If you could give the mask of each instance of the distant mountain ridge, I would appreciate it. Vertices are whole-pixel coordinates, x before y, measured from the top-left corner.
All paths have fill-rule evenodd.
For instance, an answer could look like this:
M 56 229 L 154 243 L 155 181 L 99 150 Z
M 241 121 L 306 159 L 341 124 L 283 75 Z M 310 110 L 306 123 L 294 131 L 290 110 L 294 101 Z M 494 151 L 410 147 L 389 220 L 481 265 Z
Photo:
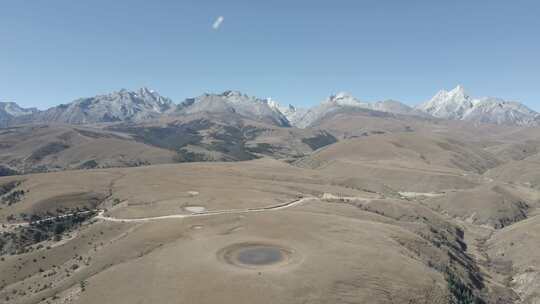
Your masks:
M 362 110 L 379 112 L 408 115 L 418 115 L 422 114 L 409 106 L 397 101 L 389 100 L 372 103 L 361 101 L 348 93 L 342 92 L 329 97 L 317 106 L 311 108 L 297 118 L 295 122 L 295 125 L 302 128 L 308 127 L 312 125 L 317 121 L 325 117 L 334 113 L 350 110 Z
M 80 98 L 68 104 L 64 104 L 28 115 L 22 116 L 15 121 L 20 122 L 61 123 L 72 124 L 85 124 L 106 122 L 127 121 L 141 121 L 153 118 L 156 118 L 174 108 L 174 103 L 169 98 L 163 97 L 153 90 L 146 88 L 142 88 L 136 91 L 128 91 L 124 89 L 108 94 L 87 98 Z
M 187 114 L 185 115 L 200 113 L 234 113 L 251 119 L 278 126 L 287 127 L 292 126 L 287 118 L 277 107 L 275 102 L 270 99 L 263 99 L 252 97 L 237 91 L 226 91 L 220 94 L 204 94 L 198 97 L 187 99 L 178 105 L 171 115 L 178 114 Z
M 360 111 L 368 115 L 379 116 L 383 113 L 395 115 L 405 115 L 504 125 L 527 126 L 538 126 L 540 122 L 540 114 L 517 102 L 506 101 L 498 98 L 471 98 L 461 85 L 449 91 L 441 90 L 430 100 L 414 107 L 392 100 L 369 102 L 362 101 L 348 93 L 340 93 L 330 96 L 319 104 L 309 108 L 298 108 L 292 105 L 284 106 L 272 99 L 252 97 L 237 91 L 226 91 L 220 94 L 207 93 L 197 97 L 189 98 L 178 104 L 151 89 L 143 88 L 133 91 L 123 90 L 88 98 L 82 98 L 42 111 L 35 109 L 25 109 L 12 102 L 0 102 L 0 127 L 24 123 L 60 123 L 80 125 L 84 124 L 122 122 L 139 122 L 178 115 L 202 114 L 207 113 L 215 114 L 236 115 L 276 126 L 306 128 L 324 118 L 349 111 Z

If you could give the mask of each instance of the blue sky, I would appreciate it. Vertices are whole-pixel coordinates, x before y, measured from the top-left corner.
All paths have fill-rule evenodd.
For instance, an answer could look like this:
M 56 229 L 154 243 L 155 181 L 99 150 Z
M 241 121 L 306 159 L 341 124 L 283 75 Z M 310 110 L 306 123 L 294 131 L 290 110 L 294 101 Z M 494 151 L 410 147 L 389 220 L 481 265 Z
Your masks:
M 75 99 L 125 88 L 130 89 L 148 86 L 177 101 L 207 92 L 217 92 L 233 89 L 261 97 L 271 97 L 285 104 L 311 105 L 338 91 L 348 91 L 363 100 L 370 101 L 393 98 L 413 105 L 429 98 L 442 88 L 450 89 L 461 83 L 472 96 L 494 96 L 521 101 L 536 110 L 540 108 L 540 1 L 470 0 L 466 1 L 364 0 L 349 1 L 285 0 L 260 1 L 254 0 L 183 1 L 101 0 L 84 1 L 62 0 L 37 1 L 25 0 L 0 0 L 0 99 L 17 101 L 20 105 L 44 108 Z M 219 15 L 225 18 L 218 31 L 211 26 Z

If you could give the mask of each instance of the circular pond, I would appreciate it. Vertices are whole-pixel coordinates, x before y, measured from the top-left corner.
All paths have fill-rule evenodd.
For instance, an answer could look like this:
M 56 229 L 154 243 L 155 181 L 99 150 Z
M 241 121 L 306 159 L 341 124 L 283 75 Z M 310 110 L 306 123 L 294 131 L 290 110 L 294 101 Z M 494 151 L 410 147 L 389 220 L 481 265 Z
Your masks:
M 254 243 L 242 243 L 240 244 L 235 244 L 222 249 L 218 254 L 224 261 L 235 266 L 250 267 L 262 267 L 279 265 L 287 263 L 290 259 L 293 251 L 275 245 Z

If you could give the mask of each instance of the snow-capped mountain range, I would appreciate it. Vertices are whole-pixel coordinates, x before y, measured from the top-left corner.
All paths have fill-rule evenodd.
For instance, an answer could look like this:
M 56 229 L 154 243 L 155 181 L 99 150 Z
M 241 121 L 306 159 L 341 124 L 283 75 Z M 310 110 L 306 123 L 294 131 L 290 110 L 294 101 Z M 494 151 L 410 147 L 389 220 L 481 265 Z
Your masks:
M 284 106 L 270 98 L 263 99 L 249 96 L 236 91 L 227 91 L 220 94 L 206 94 L 193 98 L 189 98 L 177 105 L 171 100 L 148 88 L 142 88 L 136 91 L 121 90 L 113 93 L 80 99 L 42 111 L 21 108 L 15 103 L 0 103 L 0 126 L 31 122 L 81 124 L 124 121 L 137 122 L 168 116 L 207 113 L 232 113 L 254 120 L 282 127 L 295 126 L 301 128 L 305 128 L 330 115 L 350 111 L 362 111 L 375 114 L 383 112 L 395 115 L 409 115 L 484 123 L 524 126 L 538 126 L 540 122 L 540 114 L 519 103 L 490 97 L 471 98 L 461 85 L 450 91 L 441 90 L 430 100 L 415 107 L 411 107 L 395 100 L 368 102 L 362 101 L 347 93 L 339 93 L 331 96 L 312 108 L 298 108 L 292 105 Z
M 419 110 L 438 118 L 457 120 L 508 125 L 529 126 L 537 126 L 540 118 L 538 113 L 518 102 L 508 101 L 498 98 L 487 97 L 479 98 L 471 98 L 465 91 L 463 87 L 460 85 L 450 91 L 441 90 L 430 100 L 415 107 Z

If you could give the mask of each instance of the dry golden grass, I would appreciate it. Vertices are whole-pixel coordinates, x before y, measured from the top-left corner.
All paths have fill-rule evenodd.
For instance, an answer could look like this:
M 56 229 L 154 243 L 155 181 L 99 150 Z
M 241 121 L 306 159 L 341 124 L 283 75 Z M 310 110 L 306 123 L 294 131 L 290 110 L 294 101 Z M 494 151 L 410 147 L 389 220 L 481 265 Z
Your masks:
M 56 213 L 56 209 L 73 210 L 84 208 L 100 210 L 100 215 L 65 233 L 60 241 L 49 240 L 33 245 L 27 253 L 3 256 L 0 262 L 0 302 L 13 303 L 282 303 L 447 303 L 453 295 L 447 284 L 449 272 L 488 303 L 519 303 L 517 298 L 535 303 L 540 282 L 538 250 L 538 191 L 537 148 L 538 132 L 530 129 L 474 126 L 464 123 L 394 117 L 386 118 L 341 114 L 319 124 L 343 140 L 289 163 L 268 158 L 241 162 L 166 164 L 172 156 L 171 152 L 120 138 L 81 139 L 73 134 L 72 127 L 54 127 L 53 131 L 35 131 L 19 141 L 4 134 L 15 148 L 1 152 L 4 161 L 16 158 L 17 153 L 32 151 L 31 143 L 39 144 L 72 134 L 73 147 L 42 161 L 69 167 L 83 158 L 110 159 L 113 166 L 120 164 L 120 159 L 144 159 L 156 165 L 131 168 L 115 168 L 35 174 L 0 178 L 0 184 L 15 180 L 23 181 L 16 189 L 25 191 L 21 201 L 0 206 L 1 231 L 11 231 L 22 228 L 7 220 L 8 215 Z M 223 257 L 223 250 L 248 243 L 273 245 L 284 249 L 288 256 L 286 262 L 260 267 L 242 267 Z M 309 153 L 310 149 L 299 139 L 316 134 L 314 130 L 269 128 L 248 144 L 267 143 L 281 147 L 282 157 Z M 293 202 L 302 197 L 306 199 L 285 208 L 264 209 Z M 192 212 L 223 213 L 190 216 Z M 121 158 L 118 149 L 126 153 Z

